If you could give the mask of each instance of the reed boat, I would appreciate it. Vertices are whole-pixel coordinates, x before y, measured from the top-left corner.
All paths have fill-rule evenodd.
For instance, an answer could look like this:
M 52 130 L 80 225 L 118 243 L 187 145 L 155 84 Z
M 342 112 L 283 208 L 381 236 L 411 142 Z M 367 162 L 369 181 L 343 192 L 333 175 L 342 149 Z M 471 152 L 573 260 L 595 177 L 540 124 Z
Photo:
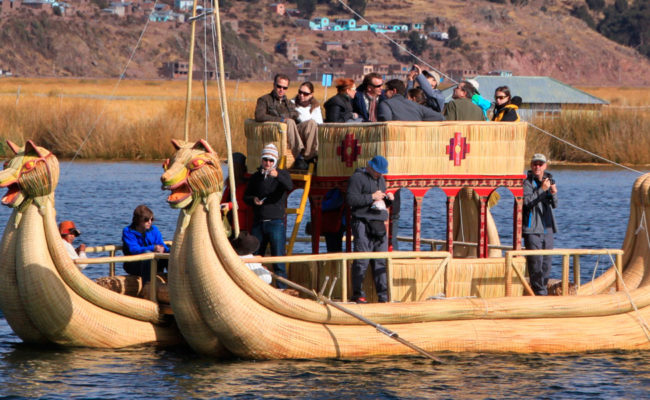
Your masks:
M 388 187 L 403 186 L 415 193 L 415 218 L 419 199 L 431 187 L 441 187 L 448 195 L 448 251 L 429 252 L 347 253 L 299 255 L 261 258 L 262 263 L 289 262 L 289 279 L 323 294 L 324 276 L 336 276 L 336 285 L 330 287 L 332 302 L 353 313 L 345 312 L 331 302 L 291 296 L 263 282 L 246 267 L 229 243 L 220 207 L 221 191 L 213 183 L 222 180 L 218 169 L 205 162 L 205 156 L 217 157 L 205 142 L 175 143 L 177 151 L 160 179 L 171 192 L 168 204 L 181 210 L 170 258 L 170 300 L 183 338 L 199 353 L 214 354 L 224 350 L 246 359 L 358 357 L 411 354 L 415 351 L 381 332 L 387 330 L 428 352 L 581 352 L 595 350 L 650 348 L 650 335 L 646 322 L 650 315 L 650 297 L 647 231 L 635 234 L 641 223 L 647 226 L 650 213 L 650 173 L 640 177 L 634 184 L 628 229 L 622 250 L 538 250 L 563 256 L 562 296 L 533 296 L 527 282 L 524 255 L 532 253 L 521 249 L 521 182 L 523 178 L 526 123 L 439 123 L 325 124 L 320 128 L 318 173 L 311 185 L 316 195 L 338 184 L 340 188 L 356 166 L 362 166 L 375 154 L 383 154 L 389 161 Z M 347 304 L 349 261 L 355 258 L 388 257 L 389 303 Z M 512 250 L 495 257 L 487 247 L 486 217 L 487 198 L 498 186 L 506 186 L 515 195 L 514 216 L 515 229 Z M 469 258 L 453 256 L 453 200 L 466 187 L 478 193 L 475 224 L 478 248 Z M 610 254 L 613 267 L 592 282 L 581 284 L 577 273 L 574 293 L 569 292 L 569 262 L 572 258 L 576 272 L 579 254 Z M 276 142 L 287 155 L 282 124 L 249 124 L 247 128 L 249 162 L 265 142 Z M 454 146 L 454 138 L 466 138 L 465 145 Z M 366 293 L 372 293 L 372 282 L 367 276 Z M 359 319 L 358 315 L 379 325 L 370 326 Z M 319 211 L 312 206 L 312 217 L 317 220 Z M 455 157 L 464 150 L 464 158 Z
M 0 244 L 0 308 L 13 331 L 26 343 L 105 348 L 113 348 L 147 344 L 170 345 L 182 342 L 182 338 L 175 324 L 163 315 L 157 302 L 117 293 L 99 285 L 84 275 L 77 267 L 64 248 L 57 226 L 54 194 L 59 178 L 59 166 L 57 158 L 49 151 L 28 140 L 22 148 L 9 141 L 8 145 L 15 155 L 0 172 L 0 188 L 7 188 L 8 192 L 2 199 L 2 204 L 13 208 Z

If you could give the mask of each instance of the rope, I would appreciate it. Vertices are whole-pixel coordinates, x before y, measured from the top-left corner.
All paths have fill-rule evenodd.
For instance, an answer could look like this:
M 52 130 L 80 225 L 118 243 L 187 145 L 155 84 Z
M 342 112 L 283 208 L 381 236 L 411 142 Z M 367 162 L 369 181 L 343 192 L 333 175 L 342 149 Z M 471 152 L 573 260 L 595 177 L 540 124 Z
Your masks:
M 627 297 L 634 310 L 637 317 L 639 324 L 649 342 L 650 340 L 650 328 L 643 317 L 640 313 L 631 296 L 628 289 L 626 284 L 618 267 L 614 261 L 612 255 L 608 252 L 611 261 L 614 265 L 617 275 L 621 282 Z
M 586 153 L 592 156 L 619 167 L 641 175 L 643 174 L 642 172 L 613 161 L 598 155 L 574 144 L 551 133 L 545 130 L 530 122 L 529 121 L 529 126 L 530 126 L 551 137 L 565 144 L 578 150 Z
M 598 270 L 600 257 L 600 253 L 597 257 L 596 264 L 593 272 L 591 281 L 592 291 L 592 295 L 594 295 L 596 294 L 594 284 L 595 277 Z
M 127 70 L 135 55 L 136 50 L 139 48 L 150 21 L 151 16 L 155 10 L 158 0 L 155 0 L 154 4 L 150 13 L 147 18 L 145 25 L 139 37 L 137 42 L 130 55 L 120 75 L 118 80 L 115 85 L 109 98 L 109 100 L 115 97 L 115 94 L 119 86 L 125 75 Z M 106 111 L 108 105 L 105 103 L 104 107 L 99 114 L 93 124 L 90 130 L 78 148 L 71 160 L 66 165 L 68 166 L 72 164 L 78 156 L 84 146 L 87 142 L 94 131 L 99 121 Z
M 394 40 L 387 35 L 383 32 L 374 32 L 375 34 L 379 34 L 402 50 L 410 55 L 417 60 L 422 64 L 435 71 L 446 78 L 453 83 L 457 84 L 458 82 L 446 74 L 432 66 L 428 63 Z M 359 18 L 359 20 L 364 21 L 368 26 L 372 25 L 368 20 L 359 14 L 345 3 L 341 0 L 338 0 L 339 3 L 350 12 Z

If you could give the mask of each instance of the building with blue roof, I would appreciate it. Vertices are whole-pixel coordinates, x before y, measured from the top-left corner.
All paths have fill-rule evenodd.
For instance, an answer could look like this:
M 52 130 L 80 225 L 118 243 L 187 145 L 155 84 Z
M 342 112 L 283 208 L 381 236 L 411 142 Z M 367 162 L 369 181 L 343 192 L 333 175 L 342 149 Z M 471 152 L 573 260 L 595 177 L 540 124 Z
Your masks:
M 557 118 L 562 112 L 573 111 L 600 111 L 604 105 L 609 105 L 607 101 L 592 95 L 552 78 L 543 76 L 490 76 L 480 75 L 473 78 L 479 83 L 479 91 L 484 98 L 494 102 L 493 96 L 497 87 L 508 86 L 512 96 L 519 96 L 523 99 L 519 112 L 520 117 L 524 120 L 530 121 L 534 118 Z M 444 90 L 445 101 L 450 102 L 455 85 Z

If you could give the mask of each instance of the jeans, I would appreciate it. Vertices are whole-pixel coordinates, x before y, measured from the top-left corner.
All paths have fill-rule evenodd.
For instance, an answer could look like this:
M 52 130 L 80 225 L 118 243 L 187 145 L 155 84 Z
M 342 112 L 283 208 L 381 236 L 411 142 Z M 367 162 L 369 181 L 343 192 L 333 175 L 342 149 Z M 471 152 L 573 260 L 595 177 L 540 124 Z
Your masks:
M 286 228 L 283 219 L 273 219 L 271 220 L 255 221 L 252 228 L 251 233 L 260 241 L 260 246 L 258 250 L 255 254 L 264 256 L 267 246 L 270 244 L 272 256 L 285 256 Z M 287 278 L 286 267 L 284 263 L 277 263 L 273 265 L 274 272 L 280 277 Z M 281 289 L 288 287 L 284 283 L 276 281 L 276 286 Z
M 530 278 L 531 287 L 536 295 L 547 295 L 547 286 L 552 265 L 552 256 L 527 256 L 527 266 Z M 553 249 L 554 239 L 552 229 L 549 229 L 549 232 L 542 234 L 524 234 L 524 242 L 526 250 L 545 249 Z
M 386 259 L 375 259 L 373 260 L 365 259 L 353 261 L 351 272 L 351 277 L 353 293 L 352 301 L 354 301 L 361 297 L 366 297 L 363 287 L 363 281 L 369 264 L 372 263 L 372 272 L 376 291 L 379 302 L 388 302 L 387 286 Z M 352 221 L 352 232 L 354 236 L 354 252 L 380 252 L 387 251 L 388 246 L 386 234 L 383 238 L 373 238 L 369 236 L 367 226 L 364 221 L 354 218 Z

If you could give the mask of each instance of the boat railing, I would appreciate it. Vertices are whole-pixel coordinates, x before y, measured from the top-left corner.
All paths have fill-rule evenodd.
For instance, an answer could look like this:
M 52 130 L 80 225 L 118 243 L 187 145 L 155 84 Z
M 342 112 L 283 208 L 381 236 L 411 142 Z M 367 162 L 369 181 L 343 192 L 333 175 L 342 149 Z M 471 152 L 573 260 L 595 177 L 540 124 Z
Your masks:
M 421 238 L 420 242 L 430 246 L 430 251 L 445 251 L 447 241 L 442 239 L 433 239 Z M 465 246 L 474 248 L 478 248 L 478 243 L 474 242 L 454 241 L 454 245 Z M 499 245 L 492 244 L 488 245 L 488 249 L 511 250 L 513 245 Z M 295 242 L 307 243 L 311 243 L 312 241 L 311 237 L 306 236 L 296 237 Z M 398 236 L 398 241 L 402 242 L 411 243 L 414 241 L 412 237 L 406 236 Z M 326 241 L 323 235 L 321 236 L 319 241 L 324 242 Z M 346 238 L 344 234 L 342 241 L 345 242 Z
M 341 280 L 341 297 L 343 302 L 347 302 L 347 269 L 348 261 L 360 259 L 387 259 L 387 277 L 389 296 L 393 289 L 392 282 L 390 274 L 392 269 L 392 261 L 396 259 L 441 259 L 441 264 L 440 271 L 442 271 L 452 258 L 450 253 L 445 251 L 395 251 L 393 252 L 365 252 L 343 253 L 332 253 L 318 254 L 264 257 L 260 256 L 246 259 L 246 263 L 261 263 L 265 264 L 288 263 L 306 262 L 310 263 L 328 261 L 334 261 L 338 262 L 337 278 Z
M 512 271 L 514 270 L 525 289 L 530 295 L 534 295 L 533 291 L 519 270 L 515 269 L 514 258 L 518 256 L 534 256 L 561 255 L 563 259 L 562 278 L 562 295 L 565 296 L 569 295 L 569 280 L 570 260 L 573 259 L 573 278 L 576 289 L 580 288 L 580 256 L 587 255 L 607 255 L 615 257 L 614 262 L 615 267 L 618 271 L 616 275 L 616 290 L 619 291 L 623 289 L 622 274 L 622 260 L 624 251 L 620 249 L 550 249 L 546 250 L 513 250 L 507 251 L 505 256 L 506 272 L 505 283 L 506 281 L 505 296 L 512 296 Z
M 104 257 L 92 257 L 73 260 L 75 264 L 109 264 L 109 277 L 115 277 L 115 263 L 119 262 L 150 261 L 150 276 L 155 277 L 158 271 L 157 264 L 159 259 L 169 259 L 169 253 L 155 253 L 151 252 L 135 255 L 115 256 L 116 251 L 122 250 L 122 245 L 105 245 L 101 246 L 86 247 L 86 253 L 97 253 L 108 252 L 110 256 Z M 149 299 L 155 302 L 157 301 L 157 279 L 150 279 L 150 288 Z M 166 244 L 171 245 L 171 242 L 165 241 Z

